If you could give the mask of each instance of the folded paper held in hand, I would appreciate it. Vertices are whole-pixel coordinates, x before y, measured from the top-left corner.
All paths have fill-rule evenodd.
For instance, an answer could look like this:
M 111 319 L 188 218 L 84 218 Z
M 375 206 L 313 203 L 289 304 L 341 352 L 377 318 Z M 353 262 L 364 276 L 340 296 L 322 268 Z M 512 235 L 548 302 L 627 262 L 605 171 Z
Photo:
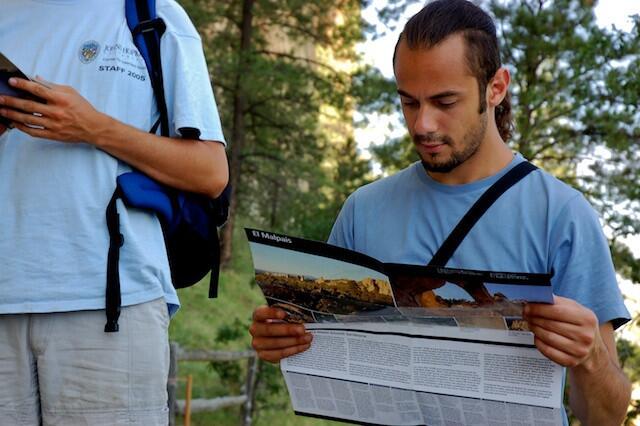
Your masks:
M 562 425 L 563 368 L 549 360 L 538 351 L 521 312 L 526 302 L 553 303 L 551 275 L 501 271 L 481 271 L 429 266 L 383 263 L 366 255 L 327 244 L 253 229 L 246 229 L 254 264 L 256 280 L 268 303 L 287 312 L 287 321 L 303 323 L 314 336 L 310 350 L 280 361 L 295 412 L 299 414 L 366 424 L 407 426 L 439 424 L 507 425 L 526 424 Z

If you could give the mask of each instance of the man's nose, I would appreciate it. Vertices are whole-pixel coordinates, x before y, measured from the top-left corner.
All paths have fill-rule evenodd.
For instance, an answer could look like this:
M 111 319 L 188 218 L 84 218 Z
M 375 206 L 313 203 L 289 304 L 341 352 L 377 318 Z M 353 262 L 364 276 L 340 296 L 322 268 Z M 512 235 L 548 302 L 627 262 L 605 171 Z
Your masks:
M 426 134 L 435 133 L 438 131 L 438 127 L 436 118 L 437 114 L 433 109 L 427 106 L 421 106 L 417 114 L 414 124 L 414 134 Z

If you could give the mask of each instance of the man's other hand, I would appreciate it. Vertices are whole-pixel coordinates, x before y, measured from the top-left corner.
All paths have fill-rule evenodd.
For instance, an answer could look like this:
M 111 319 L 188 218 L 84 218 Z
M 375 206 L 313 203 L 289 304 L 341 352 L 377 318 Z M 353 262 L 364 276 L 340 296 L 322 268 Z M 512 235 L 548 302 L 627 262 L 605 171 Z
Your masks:
M 252 337 L 252 346 L 256 351 L 260 359 L 271 362 L 276 363 L 282 359 L 304 351 L 310 347 L 312 338 L 312 334 L 307 332 L 302 324 L 294 324 L 283 322 L 287 315 L 283 310 L 266 306 L 261 306 L 254 311 L 252 324 L 249 330 Z
M 580 365 L 589 366 L 597 361 L 605 346 L 601 338 L 597 316 L 591 310 L 568 298 L 554 296 L 554 304 L 528 303 L 524 309 L 524 319 L 528 322 L 530 330 L 534 333 L 536 346 L 541 353 L 551 360 L 565 367 L 575 367 Z
M 572 411 L 583 425 L 613 426 L 621 424 L 628 409 L 631 392 L 630 382 L 620 367 L 615 343 L 613 327 L 610 322 L 599 325 L 596 315 L 589 309 L 570 299 L 554 296 L 554 304 L 550 305 L 530 303 L 525 306 L 523 315 L 535 337 L 535 344 L 541 353 L 551 360 L 568 368 L 569 402 Z

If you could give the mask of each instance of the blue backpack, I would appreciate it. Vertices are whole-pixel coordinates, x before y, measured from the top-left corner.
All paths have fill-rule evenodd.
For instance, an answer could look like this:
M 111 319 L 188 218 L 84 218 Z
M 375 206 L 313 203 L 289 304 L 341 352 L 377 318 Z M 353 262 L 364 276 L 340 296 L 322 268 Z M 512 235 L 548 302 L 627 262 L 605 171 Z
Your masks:
M 212 199 L 203 195 L 181 191 L 163 185 L 136 170 L 118 176 L 116 189 L 107 207 L 106 215 L 110 241 L 107 264 L 106 307 L 107 321 L 104 332 L 117 332 L 121 305 L 119 270 L 119 249 L 125 242 L 120 231 L 119 217 L 116 206 L 116 200 L 121 199 L 127 207 L 145 209 L 156 213 L 161 222 L 169 261 L 173 285 L 177 288 L 182 288 L 198 283 L 210 270 L 211 274 L 209 293 L 210 298 L 217 297 L 220 256 L 220 247 L 217 228 L 225 223 L 228 213 L 230 187 L 228 185 L 218 198 Z M 125 0 L 125 10 L 127 22 L 132 34 L 134 42 L 145 61 L 150 77 L 160 117 L 149 132 L 156 133 L 159 125 L 162 136 L 169 136 L 168 114 L 164 92 L 160 53 L 160 40 L 166 28 L 162 19 L 157 17 L 155 0 Z

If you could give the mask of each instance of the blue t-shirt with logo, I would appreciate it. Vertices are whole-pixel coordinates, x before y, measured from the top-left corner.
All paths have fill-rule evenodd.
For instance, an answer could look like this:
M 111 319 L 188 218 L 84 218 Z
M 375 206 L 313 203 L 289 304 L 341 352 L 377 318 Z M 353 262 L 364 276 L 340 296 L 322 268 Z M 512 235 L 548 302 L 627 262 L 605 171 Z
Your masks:
M 105 215 L 106 207 L 113 193 L 117 176 L 130 169 L 128 165 L 89 144 L 60 142 L 33 138 L 17 130 L 10 130 L 0 137 L 0 313 L 55 312 L 105 308 L 106 263 L 109 241 Z M 124 14 L 124 0 L 3 0 L 0 16 L 0 51 L 28 75 L 39 75 L 46 80 L 73 87 L 98 110 L 147 132 L 156 120 L 157 114 L 152 90 L 144 61 L 135 47 Z M 198 129 L 202 140 L 224 141 L 200 38 L 183 9 L 173 0 L 157 0 L 157 11 L 168 27 L 161 43 L 165 90 L 172 136 L 179 136 L 182 128 Z M 126 208 L 120 203 L 118 207 L 125 242 L 120 255 L 120 271 L 123 306 L 164 297 L 174 312 L 179 303 L 171 279 L 161 228 L 157 218 L 150 213 Z

